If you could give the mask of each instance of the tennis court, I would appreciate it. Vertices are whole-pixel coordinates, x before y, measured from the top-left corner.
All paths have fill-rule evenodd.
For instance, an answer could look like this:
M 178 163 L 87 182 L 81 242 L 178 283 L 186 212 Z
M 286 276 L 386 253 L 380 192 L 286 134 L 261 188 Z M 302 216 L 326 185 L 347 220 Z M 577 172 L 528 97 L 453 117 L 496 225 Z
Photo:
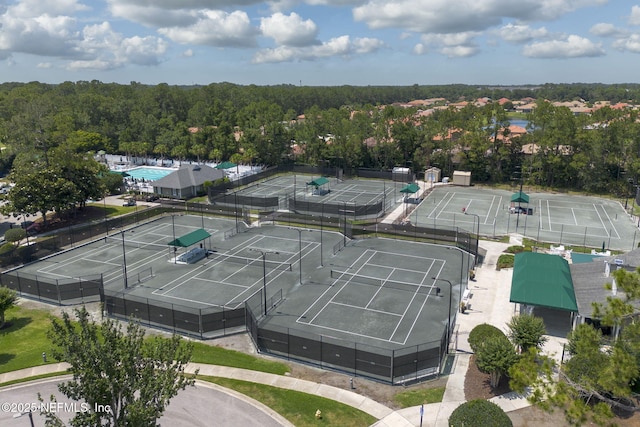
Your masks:
M 529 203 L 517 203 L 510 202 L 514 192 L 490 189 L 443 186 L 434 189 L 410 216 L 412 223 L 425 226 L 446 227 L 457 227 L 474 233 L 479 230 L 480 235 L 493 237 L 515 233 L 520 234 L 535 240 L 567 245 L 576 245 L 600 248 L 604 245 L 608 248 L 620 250 L 632 250 L 640 240 L 639 231 L 618 201 L 596 197 L 550 193 L 526 193 L 529 197 Z
M 404 184 L 379 180 L 340 180 L 333 178 L 307 175 L 291 174 L 293 175 L 280 176 L 259 182 L 230 194 L 217 197 L 213 203 L 228 204 L 234 204 L 261 208 L 284 209 L 305 213 L 317 213 L 330 216 L 376 217 L 393 208 L 402 202 L 402 196 L 399 192 Z
M 457 249 L 385 239 L 371 239 L 351 244 L 334 254 L 334 247 L 345 239 L 340 233 L 271 225 L 247 229 L 230 237 L 225 231 L 236 226 L 232 220 L 173 214 L 127 230 L 113 231 L 109 237 L 23 267 L 21 273 L 56 279 L 102 274 L 105 290 L 167 303 L 197 308 L 210 307 L 233 309 L 243 307 L 245 301 L 265 290 L 269 299 L 281 294 L 278 311 L 291 309 L 292 317 L 269 313 L 280 322 L 283 318 L 290 327 L 312 329 L 321 333 L 395 346 L 403 346 L 410 342 L 423 342 L 442 335 L 450 307 L 457 307 L 462 291 L 468 257 Z M 181 248 L 177 252 L 167 243 L 200 228 L 206 230 L 211 236 L 194 245 L 206 249 L 207 257 L 193 264 L 179 263 L 176 256 L 189 248 Z M 435 323 L 439 327 L 421 328 L 425 321 Z M 264 314 L 261 306 L 257 314 Z
M 468 255 L 455 248 L 386 239 L 367 239 L 348 246 L 335 256 L 329 258 L 330 262 L 324 268 L 315 270 L 294 293 L 289 293 L 272 315 L 266 321 L 269 326 L 277 325 L 284 328 L 293 327 L 316 334 L 352 340 L 356 342 L 387 348 L 399 348 L 409 345 L 439 341 L 447 324 L 449 314 L 453 322 L 467 279 Z

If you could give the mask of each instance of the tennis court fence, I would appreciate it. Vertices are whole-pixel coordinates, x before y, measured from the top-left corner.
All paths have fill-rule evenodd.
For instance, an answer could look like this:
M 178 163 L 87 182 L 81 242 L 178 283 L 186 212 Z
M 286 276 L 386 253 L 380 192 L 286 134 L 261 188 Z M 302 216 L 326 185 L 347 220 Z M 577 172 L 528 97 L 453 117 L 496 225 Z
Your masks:
M 62 305 L 95 302 L 100 301 L 103 287 L 103 275 L 101 274 L 84 276 L 76 278 L 54 279 L 26 273 L 14 270 L 0 274 L 0 284 L 14 290 L 21 296 L 44 302 Z
M 229 308 L 222 306 L 197 308 L 128 294 L 124 291 L 116 291 L 104 290 L 104 307 L 108 315 L 120 319 L 127 320 L 134 318 L 144 325 L 202 339 L 209 339 L 245 331 L 245 307 Z
M 335 370 L 350 375 L 370 378 L 382 382 L 395 385 L 409 383 L 436 376 L 442 371 L 447 356 L 447 335 L 451 331 L 445 330 L 441 339 L 437 341 L 395 349 L 382 348 L 301 330 L 270 324 L 259 324 L 258 320 L 262 317 L 263 310 L 259 309 L 261 294 L 257 293 L 245 303 L 246 311 L 246 328 L 256 347 L 261 352 L 288 359 L 315 365 L 325 369 Z

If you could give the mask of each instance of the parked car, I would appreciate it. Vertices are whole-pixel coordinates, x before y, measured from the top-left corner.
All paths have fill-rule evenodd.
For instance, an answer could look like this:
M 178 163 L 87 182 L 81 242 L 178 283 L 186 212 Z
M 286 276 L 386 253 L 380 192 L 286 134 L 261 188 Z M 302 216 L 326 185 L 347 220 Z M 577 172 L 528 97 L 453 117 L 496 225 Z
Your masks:
M 28 225 L 25 227 L 25 231 L 30 235 L 36 234 L 41 232 L 43 229 L 42 223 L 38 222 L 32 222 L 32 223 Z
M 136 204 L 136 200 L 132 198 L 130 199 L 126 199 L 124 203 L 123 202 L 123 206 L 135 206 Z
M 150 194 L 144 199 L 148 202 L 153 202 L 158 200 L 159 198 L 159 196 L 154 194 Z

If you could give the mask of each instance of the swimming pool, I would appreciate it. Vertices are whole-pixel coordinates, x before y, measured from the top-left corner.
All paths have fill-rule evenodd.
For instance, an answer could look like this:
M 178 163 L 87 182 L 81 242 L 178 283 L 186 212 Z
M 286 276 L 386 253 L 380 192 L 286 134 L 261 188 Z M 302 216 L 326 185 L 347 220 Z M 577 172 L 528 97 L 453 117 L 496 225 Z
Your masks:
M 580 253 L 572 253 L 571 255 L 572 261 L 574 264 L 578 263 L 582 263 L 593 262 L 594 258 L 599 258 L 603 257 L 600 255 L 596 255 Z
M 157 168 L 145 166 L 142 166 L 126 171 L 132 178 L 140 180 L 144 179 L 146 181 L 155 181 L 160 179 L 175 171 L 175 169 Z

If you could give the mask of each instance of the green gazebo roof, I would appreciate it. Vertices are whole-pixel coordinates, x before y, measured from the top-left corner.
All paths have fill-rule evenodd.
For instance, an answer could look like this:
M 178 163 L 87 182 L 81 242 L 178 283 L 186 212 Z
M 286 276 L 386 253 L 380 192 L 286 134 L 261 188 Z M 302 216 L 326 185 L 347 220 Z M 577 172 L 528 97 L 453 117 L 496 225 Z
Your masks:
M 215 166 L 215 169 L 227 169 L 232 168 L 238 166 L 234 163 L 229 161 L 225 161 Z
M 193 245 L 211 236 L 205 229 L 199 229 L 194 231 L 180 237 L 168 243 L 169 246 L 184 247 L 188 247 Z
M 529 196 L 525 193 L 521 191 L 518 192 L 513 194 L 511 198 L 511 202 L 524 203 L 529 203 Z
M 307 183 L 307 185 L 312 185 L 316 187 L 316 188 L 323 185 L 328 183 L 330 181 L 325 177 L 321 177 L 316 179 L 315 179 Z
M 407 185 L 400 190 L 401 193 L 410 193 L 412 194 L 417 192 L 421 189 L 420 188 L 416 183 L 411 183 Z

